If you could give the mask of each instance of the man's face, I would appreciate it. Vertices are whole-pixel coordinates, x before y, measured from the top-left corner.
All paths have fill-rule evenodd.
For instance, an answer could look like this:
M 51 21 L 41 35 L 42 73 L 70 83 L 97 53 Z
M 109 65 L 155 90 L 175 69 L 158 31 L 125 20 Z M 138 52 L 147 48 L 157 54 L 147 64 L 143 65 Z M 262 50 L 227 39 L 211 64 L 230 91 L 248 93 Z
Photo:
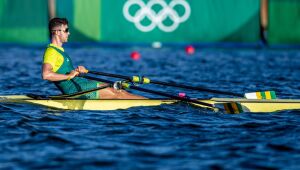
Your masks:
M 63 41 L 63 43 L 68 41 L 68 38 L 70 34 L 68 25 L 62 25 L 60 26 L 55 29 L 56 31 L 56 35 L 58 35 L 61 41 L 62 43 Z
M 68 25 L 62 25 L 61 27 L 61 31 L 60 31 L 62 35 L 62 40 L 61 38 L 62 42 L 67 42 L 68 40 L 68 38 L 70 34 L 69 30 Z

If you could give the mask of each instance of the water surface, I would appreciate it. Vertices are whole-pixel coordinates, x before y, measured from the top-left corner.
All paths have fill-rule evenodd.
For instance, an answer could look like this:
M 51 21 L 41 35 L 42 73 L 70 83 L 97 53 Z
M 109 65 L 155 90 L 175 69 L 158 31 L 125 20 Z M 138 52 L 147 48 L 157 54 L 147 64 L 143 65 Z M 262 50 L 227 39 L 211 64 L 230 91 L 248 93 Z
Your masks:
M 138 107 L 125 110 L 107 111 L 59 111 L 31 105 L 0 104 L 0 169 L 100 169 L 249 169 L 300 169 L 300 136 L 300 111 L 287 111 L 275 113 L 257 113 L 229 114 L 190 107 L 184 104 L 172 105 L 166 105 L 155 107 Z M 300 98 L 299 85 L 300 69 L 300 50 L 242 49 L 213 49 L 197 48 L 195 55 L 189 56 L 185 54 L 183 48 L 175 47 L 167 47 L 159 49 L 154 49 L 146 47 L 103 47 L 96 45 L 84 45 L 82 46 L 67 46 L 66 50 L 73 60 L 74 65 L 84 65 L 89 69 L 112 73 L 128 75 L 144 75 L 155 80 L 181 83 L 189 85 L 202 86 L 209 88 L 240 93 L 262 90 L 275 90 L 279 98 Z M 0 95 L 33 93 L 42 94 L 59 94 L 54 85 L 41 79 L 41 66 L 44 47 L 36 46 L 21 46 L 7 45 L 0 48 Z M 210 97 L 228 97 L 228 96 L 150 85 L 145 85 L 141 87 L 164 91 L 174 94 L 185 92 L 191 97 L 205 98 Z M 138 61 L 132 61 L 129 54 L 133 50 L 138 50 L 143 57 Z M 132 91 L 134 93 L 151 97 L 160 97 L 154 95 Z

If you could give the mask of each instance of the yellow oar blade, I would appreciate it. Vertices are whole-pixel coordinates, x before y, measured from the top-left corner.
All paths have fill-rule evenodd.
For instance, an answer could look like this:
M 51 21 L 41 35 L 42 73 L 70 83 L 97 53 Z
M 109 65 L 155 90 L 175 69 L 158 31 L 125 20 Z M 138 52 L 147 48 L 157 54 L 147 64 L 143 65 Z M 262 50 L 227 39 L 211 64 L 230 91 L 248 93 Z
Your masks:
M 275 91 L 262 91 L 264 92 L 259 92 L 245 93 L 245 98 L 250 99 L 276 99 L 276 96 Z
M 224 108 L 228 114 L 229 113 L 236 114 L 244 112 L 244 110 L 241 104 L 237 102 L 231 102 L 227 103 L 223 103 Z

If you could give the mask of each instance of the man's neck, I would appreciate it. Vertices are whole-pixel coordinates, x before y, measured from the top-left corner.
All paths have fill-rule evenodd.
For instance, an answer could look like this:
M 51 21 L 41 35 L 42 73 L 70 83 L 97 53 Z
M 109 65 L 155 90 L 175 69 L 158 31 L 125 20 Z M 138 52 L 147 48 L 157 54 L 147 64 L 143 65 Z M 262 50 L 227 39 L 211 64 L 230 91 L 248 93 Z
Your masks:
M 62 47 L 62 43 L 63 44 L 61 41 L 54 37 L 53 39 L 52 37 L 51 43 L 55 45 L 55 46 Z

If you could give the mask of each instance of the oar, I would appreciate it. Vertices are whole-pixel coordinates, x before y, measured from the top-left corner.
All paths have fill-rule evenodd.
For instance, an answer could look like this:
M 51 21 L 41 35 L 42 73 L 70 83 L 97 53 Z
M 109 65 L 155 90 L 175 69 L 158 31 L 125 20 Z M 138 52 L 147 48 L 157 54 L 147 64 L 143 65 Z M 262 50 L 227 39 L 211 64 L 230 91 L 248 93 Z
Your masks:
M 49 96 L 48 97 L 52 99 L 64 99 L 72 97 L 78 96 L 89 93 L 95 91 L 103 89 L 112 86 L 110 85 L 107 85 L 103 86 L 87 90 L 75 93 L 65 95 Z
M 181 88 L 193 90 L 204 91 L 213 93 L 218 94 L 228 95 L 240 97 L 244 97 L 244 95 L 232 92 L 228 92 L 216 90 L 210 89 L 205 88 L 201 87 L 190 86 L 181 84 L 172 83 L 164 82 L 153 80 L 151 80 L 145 77 L 133 76 L 132 77 L 128 76 L 107 73 L 95 71 L 88 71 L 87 73 L 104 76 L 119 78 L 123 79 L 136 83 L 146 84 L 149 83 L 155 84 L 168 86 Z
M 216 108 L 215 108 L 213 104 L 211 104 L 187 98 L 182 98 L 177 96 L 162 92 L 158 91 L 156 91 L 139 87 L 135 86 L 131 86 L 130 84 L 126 83 L 122 83 L 122 85 L 123 87 L 132 89 L 140 91 L 154 94 L 162 96 L 167 97 L 178 100 L 192 103 L 207 107 L 207 108 L 211 109 L 215 111 L 218 109 Z M 103 82 L 111 84 L 115 84 L 113 83 L 115 82 L 107 80 L 99 78 L 87 76 L 88 75 L 82 75 L 80 76 L 91 80 L 93 80 Z

